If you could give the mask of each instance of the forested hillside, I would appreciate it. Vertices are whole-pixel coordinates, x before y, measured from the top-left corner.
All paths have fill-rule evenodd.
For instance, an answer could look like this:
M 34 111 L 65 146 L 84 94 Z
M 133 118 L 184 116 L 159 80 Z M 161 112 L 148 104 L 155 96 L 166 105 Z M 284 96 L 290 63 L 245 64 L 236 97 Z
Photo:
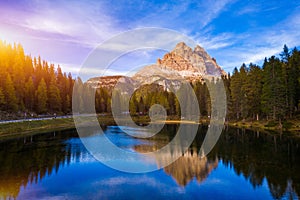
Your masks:
M 257 120 L 263 119 L 282 120 L 292 118 L 299 112 L 300 106 L 300 51 L 295 48 L 291 51 L 285 45 L 279 58 L 274 56 L 265 59 L 262 67 L 251 63 L 248 67 L 244 64 L 238 69 L 234 69 L 232 75 L 222 76 L 223 81 L 227 92 L 228 109 L 227 116 L 227 120 L 242 120 L 246 119 Z M 62 114 L 71 113 L 72 94 L 74 81 L 70 73 L 68 74 L 62 72 L 61 68 L 35 57 L 33 58 L 29 55 L 25 55 L 23 48 L 19 43 L 13 45 L 0 41 L 0 100 L 1 116 L 17 113 L 24 116 L 24 113 L 45 114 Z M 173 93 L 166 91 L 159 85 L 151 84 L 153 85 L 145 85 L 135 91 L 133 95 L 130 99 L 129 110 L 132 115 L 147 115 L 152 104 L 162 104 L 166 109 L 168 115 L 180 115 L 180 106 L 176 97 Z M 76 101 L 81 108 L 77 110 L 84 110 L 84 104 L 90 104 L 89 96 L 93 92 L 95 92 L 95 108 L 98 113 L 111 113 L 111 101 L 112 97 L 118 99 L 119 105 L 112 105 L 121 107 L 117 109 L 119 113 L 128 112 L 128 106 L 122 104 L 127 95 L 121 95 L 120 91 L 116 91 L 112 94 L 112 90 L 100 86 L 96 91 L 88 84 L 82 82 L 78 77 L 77 82 L 78 87 L 75 88 L 80 95 L 76 96 Z M 206 117 L 210 115 L 211 109 L 211 96 L 207 88 L 207 84 L 213 84 L 209 82 L 197 81 L 191 83 L 197 97 L 201 115 Z M 179 89 L 177 95 L 181 98 L 188 98 Z M 193 113 L 193 105 L 188 105 L 186 109 Z M 220 80 L 214 80 L 214 84 L 221 84 Z M 93 112 L 94 110 L 84 112 Z
M 265 58 L 263 65 L 261 67 L 254 64 L 247 66 L 244 63 L 239 69 L 235 68 L 232 75 L 224 79 L 226 85 L 228 89 L 228 118 L 238 120 L 249 118 L 258 120 L 261 118 L 277 120 L 292 118 L 299 112 L 300 104 L 300 52 L 295 47 L 291 52 L 285 44 L 283 51 L 280 55 L 280 58 L 273 56 L 269 58 Z
M 0 100 L 1 116 L 5 118 L 5 116 L 10 114 L 17 115 L 26 115 L 23 113 L 34 114 L 38 114 L 71 113 L 71 100 L 73 84 L 73 79 L 70 73 L 69 74 L 63 73 L 60 67 L 56 67 L 52 64 L 35 57 L 33 58 L 29 55 L 25 55 L 23 48 L 20 44 L 8 44 L 0 40 Z

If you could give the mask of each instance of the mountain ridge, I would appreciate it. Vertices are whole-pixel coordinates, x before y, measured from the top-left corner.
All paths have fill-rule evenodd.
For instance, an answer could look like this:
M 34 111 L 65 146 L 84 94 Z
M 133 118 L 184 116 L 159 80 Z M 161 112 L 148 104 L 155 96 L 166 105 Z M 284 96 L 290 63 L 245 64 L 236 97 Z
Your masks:
M 217 76 L 226 75 L 226 72 L 217 64 L 216 60 L 209 55 L 202 47 L 198 45 L 193 49 L 185 44 L 184 42 L 179 42 L 172 51 L 165 54 L 162 58 L 158 58 L 156 63 L 151 65 L 146 66 L 137 72 L 131 77 L 119 75 L 109 76 L 96 77 L 92 78 L 87 81 L 92 87 L 103 87 L 112 88 L 119 82 L 131 84 L 147 84 L 156 83 L 162 85 L 166 88 L 170 87 L 171 81 L 175 81 L 185 80 L 190 82 L 201 81 L 206 76 Z

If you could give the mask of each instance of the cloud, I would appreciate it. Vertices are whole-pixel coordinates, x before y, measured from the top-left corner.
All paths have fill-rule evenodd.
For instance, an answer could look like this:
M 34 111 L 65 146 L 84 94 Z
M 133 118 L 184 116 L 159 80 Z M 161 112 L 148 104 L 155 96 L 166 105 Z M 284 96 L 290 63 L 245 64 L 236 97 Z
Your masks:
M 247 5 L 247 6 L 237 11 L 236 14 L 236 15 L 240 16 L 239 15 L 251 14 L 254 13 L 258 13 L 261 9 L 259 5 Z
M 251 30 L 247 31 L 247 33 L 223 33 L 219 35 L 207 35 L 204 40 L 204 43 L 210 51 L 213 57 L 217 57 L 217 61 L 226 71 L 231 72 L 234 67 L 240 67 L 242 63 L 248 64 L 252 62 L 261 65 L 265 57 L 269 57 L 273 55 L 278 55 L 282 50 L 284 44 L 286 44 L 291 48 L 295 47 L 300 45 L 299 37 L 300 39 L 300 14 L 297 12 L 292 12 L 287 18 L 282 20 L 272 26 L 262 28 L 258 27 Z M 219 48 L 210 48 L 210 46 L 214 47 L 215 45 Z M 225 43 L 224 47 L 221 43 Z
M 22 7 L 12 8 L 6 8 L 3 12 L 7 14 L 1 17 L 1 21 L 23 28 L 23 30 L 29 30 L 31 34 L 35 32 L 37 38 L 44 39 L 58 39 L 62 42 L 75 42 L 84 45 L 94 45 L 107 38 L 112 34 L 118 33 L 120 31 L 119 27 L 114 25 L 115 20 L 111 17 L 105 14 L 105 9 L 99 2 L 95 3 L 91 2 L 87 3 L 83 3 L 79 1 L 65 2 L 60 2 L 58 7 L 57 2 L 47 1 L 41 1 L 37 2 L 31 1 L 31 6 L 29 7 L 27 12 L 21 11 Z M 51 34 L 51 38 L 46 36 Z M 26 31 L 22 33 L 26 35 Z
M 209 24 L 223 12 L 226 10 L 226 6 L 227 6 L 235 2 L 235 0 L 207 0 L 209 1 L 205 1 L 205 3 L 202 2 L 203 6 L 204 4 L 205 6 L 202 11 L 203 11 L 203 14 L 201 19 L 200 22 L 202 26 L 203 29 L 205 27 Z
M 237 12 L 237 15 L 241 15 L 253 13 L 258 12 L 258 8 L 256 7 L 247 7 Z
M 208 50 L 212 50 L 219 49 L 231 46 L 234 42 L 237 39 L 235 35 L 231 33 L 222 33 L 217 35 L 204 34 L 206 35 L 201 35 L 196 38 L 194 37 L 197 42 L 206 49 Z
M 244 62 L 261 62 L 264 58 L 280 52 L 284 43 L 291 47 L 299 45 L 300 27 L 299 3 L 261 3 L 257 2 L 251 3 L 238 0 L 200 0 L 164 2 L 141 1 L 143 2 L 127 1 L 108 2 L 102 1 L 93 1 L 85 2 L 77 0 L 63 1 L 43 1 L 27 0 L 20 3 L 8 3 L 4 1 L 0 2 L 0 25 L 1 29 L 0 37 L 11 42 L 17 41 L 23 44 L 26 52 L 35 56 L 40 55 L 46 60 L 58 63 L 71 63 L 62 65 L 64 70 L 76 72 L 75 68 L 80 66 L 93 48 L 100 43 L 104 42 L 112 36 L 132 28 L 145 27 L 163 27 L 177 30 L 189 36 L 206 49 L 212 56 L 216 58 L 219 64 L 229 70 L 236 66 L 240 66 Z M 157 46 L 158 40 L 167 49 L 173 48 L 180 38 L 176 38 L 170 43 L 170 35 L 161 33 L 154 39 L 151 34 L 146 34 L 138 40 L 149 46 Z M 134 36 L 104 47 L 107 51 L 115 53 L 124 49 L 134 40 Z M 241 28 L 233 22 L 244 22 L 249 23 Z M 148 54 L 140 54 L 148 61 L 150 59 Z M 289 12 L 285 9 L 287 5 L 293 5 Z M 273 9 L 280 9 L 285 13 L 278 12 Z M 264 19 L 265 15 L 269 17 L 268 21 Z M 272 18 L 277 16 L 276 21 Z
M 30 0 L 23 4 L 12 6 L 13 3 L 0 5 L 0 14 L 1 39 L 6 40 L 11 43 L 14 42 L 19 42 L 24 46 L 25 52 L 33 56 L 37 56 L 41 55 L 42 59 L 52 62 L 61 63 L 74 63 L 69 67 L 63 67 L 64 72 L 70 70 L 76 74 L 75 67 L 79 66 L 84 60 L 91 50 L 101 42 L 115 34 L 123 30 L 117 23 L 113 17 L 106 14 L 106 7 L 98 1 L 88 3 L 80 1 L 38 1 Z

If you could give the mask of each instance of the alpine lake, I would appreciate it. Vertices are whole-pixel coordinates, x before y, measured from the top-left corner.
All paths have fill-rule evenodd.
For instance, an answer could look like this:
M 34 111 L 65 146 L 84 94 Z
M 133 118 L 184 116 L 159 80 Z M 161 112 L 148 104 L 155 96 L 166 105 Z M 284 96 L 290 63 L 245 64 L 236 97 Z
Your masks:
M 217 143 L 207 156 L 200 156 L 199 152 L 208 127 L 200 124 L 196 137 L 190 146 L 175 162 L 156 171 L 145 173 L 126 173 L 111 168 L 98 161 L 84 146 L 75 129 L 45 133 L 11 139 L 0 140 L 0 199 L 144 199 L 277 199 L 299 199 L 300 191 L 300 138 L 274 133 L 254 131 L 236 128 L 225 127 Z M 179 124 L 168 124 L 157 134 L 150 139 L 138 139 L 126 134 L 117 126 L 102 126 L 105 136 L 116 145 L 127 150 L 140 154 L 161 148 L 169 143 L 177 132 Z M 163 154 L 161 159 L 168 159 L 169 155 Z M 89 136 L 91 140 L 99 134 Z M 114 162 L 123 162 L 118 160 Z

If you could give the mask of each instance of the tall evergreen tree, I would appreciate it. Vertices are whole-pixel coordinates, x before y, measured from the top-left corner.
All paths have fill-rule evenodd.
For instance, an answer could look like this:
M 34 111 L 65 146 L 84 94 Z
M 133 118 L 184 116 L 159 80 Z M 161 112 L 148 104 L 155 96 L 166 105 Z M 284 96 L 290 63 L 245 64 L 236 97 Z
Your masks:
M 131 97 L 129 103 L 129 111 L 131 115 L 135 115 L 138 111 L 138 103 L 136 98 L 136 94 L 134 91 L 134 93 Z
M 48 91 L 48 103 L 50 111 L 56 112 L 60 112 L 61 110 L 61 104 L 62 104 L 60 95 L 60 91 L 56 85 L 56 82 L 55 77 L 51 77 L 53 78 L 51 79 Z
M 24 98 L 24 103 L 25 101 L 26 108 L 32 111 L 34 107 L 34 98 L 35 92 L 34 85 L 32 77 L 29 77 L 29 78 L 25 85 L 25 94 L 26 94 Z
M 248 100 L 249 94 L 247 94 L 247 89 L 248 89 L 246 84 L 247 82 L 248 70 L 245 64 L 243 64 L 240 69 L 239 76 L 241 82 L 240 95 L 239 93 L 240 102 L 241 108 L 240 106 L 241 114 L 241 115 L 243 119 L 247 118 L 249 113 L 250 107 L 249 103 L 248 105 Z
M 285 57 L 288 61 L 283 63 L 285 75 L 286 93 L 286 104 L 288 108 L 287 111 L 289 113 L 287 113 L 289 117 L 292 117 L 297 109 L 298 99 L 297 97 L 299 92 L 299 84 L 298 79 L 299 73 L 300 71 L 298 67 L 300 65 L 299 54 L 297 57 L 297 49 L 294 49 L 291 56 L 289 52 Z M 284 47 L 284 52 L 287 51 Z
M 2 110 L 5 104 L 6 104 L 5 97 L 4 93 L 2 88 L 0 86 L 0 107 Z
M 15 92 L 15 89 L 10 75 L 8 74 L 7 74 L 5 83 L 4 88 L 5 100 L 6 104 L 6 108 L 8 111 L 12 111 L 14 112 L 18 110 L 18 104 Z
M 267 61 L 265 60 L 263 67 L 264 72 L 263 77 L 262 101 L 262 107 L 263 111 L 267 116 L 270 115 L 274 120 L 278 119 L 282 119 L 284 116 L 286 111 L 285 96 L 285 90 L 284 77 L 282 69 L 282 64 L 279 59 L 274 56 L 273 56 Z
M 261 104 L 262 84 L 262 72 L 261 68 L 254 64 L 250 63 L 249 68 L 249 72 L 246 81 L 244 90 L 247 96 L 247 100 L 246 104 L 248 105 L 249 111 L 249 116 L 253 119 L 259 120 L 259 116 L 261 113 Z
M 43 78 L 42 78 L 35 93 L 36 99 L 36 109 L 37 113 L 42 114 L 47 112 L 47 99 L 48 101 L 47 94 L 47 89 L 46 84 Z
M 239 72 L 237 68 L 235 68 L 232 75 L 231 80 L 230 88 L 231 92 L 232 105 L 232 109 L 231 109 L 234 114 L 235 114 L 235 118 L 238 119 L 241 117 L 241 107 L 242 99 L 241 95 L 242 81 Z

